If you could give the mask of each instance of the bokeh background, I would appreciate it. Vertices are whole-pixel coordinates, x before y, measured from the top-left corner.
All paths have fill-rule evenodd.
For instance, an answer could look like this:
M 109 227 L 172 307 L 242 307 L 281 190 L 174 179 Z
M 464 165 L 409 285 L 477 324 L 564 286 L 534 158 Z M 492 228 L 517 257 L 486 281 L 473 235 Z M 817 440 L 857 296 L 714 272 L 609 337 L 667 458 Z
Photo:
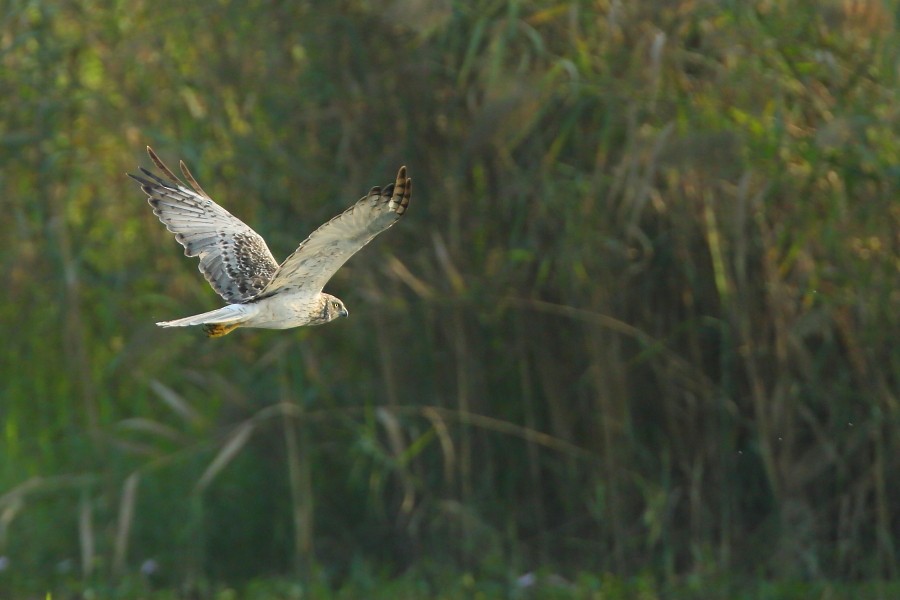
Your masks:
M 169 590 L 170 597 L 330 597 L 521 597 L 837 597 L 852 585 L 861 597 L 895 597 L 900 533 L 900 349 L 900 80 L 896 1 L 531 0 L 235 1 L 6 0 L 0 3 L 0 338 L 0 596 L 53 593 L 128 598 Z M 215 308 L 221 303 L 124 173 L 146 165 L 148 143 L 172 166 L 183 157 L 207 192 L 263 235 L 282 259 L 312 230 L 407 165 L 416 185 L 408 216 L 351 260 L 327 287 L 350 307 L 351 318 L 320 328 L 281 331 L 242 330 L 213 341 L 197 330 L 160 330 L 153 323 Z

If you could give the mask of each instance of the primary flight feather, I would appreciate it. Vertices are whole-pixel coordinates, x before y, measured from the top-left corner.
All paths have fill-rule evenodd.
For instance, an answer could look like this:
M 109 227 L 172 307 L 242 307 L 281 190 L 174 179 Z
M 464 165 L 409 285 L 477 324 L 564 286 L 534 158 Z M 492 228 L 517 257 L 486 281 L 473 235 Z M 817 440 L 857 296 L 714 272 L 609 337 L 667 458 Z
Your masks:
M 210 198 L 198 184 L 184 163 L 180 162 L 181 171 L 190 186 L 185 185 L 148 146 L 148 155 L 167 179 L 160 177 L 141 166 L 142 175 L 128 175 L 140 183 L 155 214 L 185 249 L 185 255 L 200 258 L 199 268 L 215 291 L 230 303 L 223 308 L 190 317 L 157 323 L 161 327 L 202 325 L 210 337 L 223 336 L 238 327 L 281 329 L 325 323 L 349 314 L 342 301 L 322 291 L 323 287 L 344 263 L 377 235 L 390 227 L 405 213 L 409 203 L 412 185 L 404 166 L 399 169 L 395 182 L 383 188 L 374 187 L 355 204 L 317 229 L 279 266 L 261 236 Z

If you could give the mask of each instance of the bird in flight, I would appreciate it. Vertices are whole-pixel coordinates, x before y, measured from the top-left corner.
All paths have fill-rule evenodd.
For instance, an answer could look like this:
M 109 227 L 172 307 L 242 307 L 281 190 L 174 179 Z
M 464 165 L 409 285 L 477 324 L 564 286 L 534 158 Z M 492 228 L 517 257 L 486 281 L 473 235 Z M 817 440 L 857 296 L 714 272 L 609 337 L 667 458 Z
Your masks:
M 227 306 L 208 312 L 175 320 L 156 323 L 162 327 L 180 327 L 201 325 L 209 337 L 222 337 L 238 327 L 280 329 L 323 324 L 349 314 L 341 300 L 322 291 L 324 286 L 342 265 L 376 236 L 390 227 L 404 215 L 410 200 L 412 184 L 404 166 L 399 169 L 395 182 L 382 188 L 374 187 L 355 204 L 317 229 L 280 265 L 275 260 L 263 238 L 248 226 L 216 203 L 203 191 L 182 160 L 179 167 L 190 188 L 177 178 L 148 145 L 147 152 L 167 180 L 140 166 L 143 175 L 127 174 L 140 183 L 155 214 L 185 249 L 185 255 L 200 257 L 199 269 L 216 292 L 228 302 Z

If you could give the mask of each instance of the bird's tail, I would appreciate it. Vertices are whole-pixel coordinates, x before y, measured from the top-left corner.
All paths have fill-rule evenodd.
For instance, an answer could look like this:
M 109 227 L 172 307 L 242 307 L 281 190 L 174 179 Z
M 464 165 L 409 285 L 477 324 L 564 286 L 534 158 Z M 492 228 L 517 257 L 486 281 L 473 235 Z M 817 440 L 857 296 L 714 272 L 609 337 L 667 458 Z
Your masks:
M 171 321 L 157 322 L 158 326 L 167 328 L 172 327 L 183 327 L 201 325 L 209 337 L 220 337 L 229 333 L 255 314 L 257 306 L 242 304 L 233 304 L 212 311 Z

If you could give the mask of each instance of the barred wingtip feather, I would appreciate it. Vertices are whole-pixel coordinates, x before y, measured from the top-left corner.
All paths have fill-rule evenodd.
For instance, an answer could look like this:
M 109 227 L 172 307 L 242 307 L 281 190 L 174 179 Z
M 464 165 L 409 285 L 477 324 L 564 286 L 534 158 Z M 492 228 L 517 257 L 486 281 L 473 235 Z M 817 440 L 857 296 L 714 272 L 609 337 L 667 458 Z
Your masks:
M 280 266 L 258 298 L 268 297 L 286 290 L 296 289 L 300 287 L 320 291 L 337 270 L 353 255 L 379 234 L 392 226 L 407 211 L 411 190 L 411 180 L 406 177 L 406 168 L 401 166 L 395 182 L 382 187 L 375 186 L 355 204 L 314 231 Z

